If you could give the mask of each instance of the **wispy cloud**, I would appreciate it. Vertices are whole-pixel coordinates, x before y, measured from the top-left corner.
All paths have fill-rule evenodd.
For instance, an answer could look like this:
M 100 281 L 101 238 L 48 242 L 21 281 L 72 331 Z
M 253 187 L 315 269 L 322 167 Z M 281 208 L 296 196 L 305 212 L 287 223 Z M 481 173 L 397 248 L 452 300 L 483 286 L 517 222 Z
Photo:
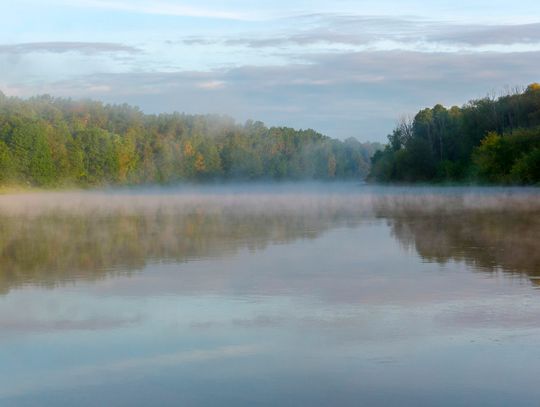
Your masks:
M 225 86 L 225 82 L 224 81 L 216 80 L 207 80 L 209 81 L 200 82 L 196 84 L 196 87 L 203 89 L 210 90 L 214 90 L 223 88 Z
M 293 45 L 303 46 L 321 44 L 331 44 L 362 45 L 382 39 L 394 39 L 412 35 L 420 27 L 429 25 L 426 21 L 414 19 L 366 16 L 323 14 L 300 15 L 289 19 L 294 22 L 293 27 L 288 29 L 276 32 L 264 31 L 253 34 L 238 35 L 234 37 L 224 38 L 198 37 L 190 37 L 183 40 L 186 45 L 207 45 L 220 44 L 230 46 L 245 46 L 253 48 L 262 48 L 281 47 Z
M 0 54 L 14 54 L 18 55 L 32 53 L 57 53 L 57 54 L 73 52 L 87 55 L 91 55 L 107 53 L 123 53 L 134 54 L 142 52 L 139 48 L 117 43 L 99 42 L 34 42 L 28 43 L 8 44 L 0 45 Z
M 430 40 L 444 42 L 465 44 L 474 46 L 490 44 L 510 45 L 515 44 L 540 44 L 540 23 L 534 23 L 536 24 L 508 25 L 461 26 L 447 32 L 432 36 Z
M 226 38 L 198 37 L 190 37 L 183 40 L 184 45 L 219 45 L 254 48 L 278 48 L 329 45 L 367 46 L 373 48 L 430 50 L 436 47 L 452 47 L 462 49 L 467 46 L 473 52 L 475 48 L 488 46 L 525 44 L 530 45 L 540 45 L 540 23 L 530 24 L 508 24 L 492 25 L 466 24 L 406 17 L 395 17 L 319 14 L 296 17 L 296 26 L 309 28 L 293 28 L 276 32 L 261 32 Z M 512 50 L 501 48 L 502 52 Z
M 121 0 L 79 0 L 73 4 L 79 6 L 96 8 L 146 14 L 174 16 L 237 20 L 249 20 L 255 17 L 246 13 L 210 8 L 193 6 L 163 1 L 151 1 L 153 2 L 134 0 L 129 1 Z

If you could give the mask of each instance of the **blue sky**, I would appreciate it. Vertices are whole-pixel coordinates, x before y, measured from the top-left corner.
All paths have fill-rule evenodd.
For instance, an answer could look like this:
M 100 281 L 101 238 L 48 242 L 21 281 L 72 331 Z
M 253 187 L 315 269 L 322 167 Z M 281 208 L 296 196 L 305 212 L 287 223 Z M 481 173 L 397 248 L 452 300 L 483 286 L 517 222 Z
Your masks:
M 9 95 L 25 97 L 45 93 L 56 96 L 99 99 L 107 102 L 135 104 L 150 113 L 178 111 L 227 114 L 241 121 L 252 118 L 274 125 L 313 128 L 333 137 L 383 141 L 399 118 L 436 103 L 461 105 L 470 99 L 501 92 L 539 80 L 538 67 L 540 60 L 540 3 L 536 1 L 398 1 L 394 0 L 360 1 L 279 0 L 269 1 L 84 0 L 22 0 L 16 1 L 0 0 L 2 20 L 0 27 L 0 90 Z

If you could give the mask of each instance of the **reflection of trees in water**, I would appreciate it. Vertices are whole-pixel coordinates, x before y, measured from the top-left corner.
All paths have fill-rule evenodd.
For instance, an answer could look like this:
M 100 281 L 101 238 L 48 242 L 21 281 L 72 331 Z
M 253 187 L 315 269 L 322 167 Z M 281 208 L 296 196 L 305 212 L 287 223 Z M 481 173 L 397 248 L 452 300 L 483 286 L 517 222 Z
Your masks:
M 540 276 L 540 200 L 535 196 L 476 195 L 410 193 L 400 191 L 394 195 L 360 194 L 326 195 L 322 194 L 240 195 L 172 196 L 71 195 L 34 197 L 30 200 L 2 199 L 0 203 L 0 293 L 28 283 L 49 286 L 75 280 L 93 280 L 117 273 L 126 273 L 143 268 L 148 262 L 185 262 L 194 259 L 224 256 L 244 248 L 254 250 L 276 243 L 283 243 L 305 238 L 315 238 L 325 231 L 340 225 L 355 224 L 361 218 L 376 216 L 388 220 L 394 237 L 407 247 L 414 247 L 423 259 L 443 263 L 451 260 L 464 261 L 475 269 L 527 274 L 530 278 Z
M 77 279 L 94 280 L 116 273 L 125 273 L 143 268 L 148 262 L 184 262 L 192 259 L 222 256 L 244 248 L 252 250 L 263 248 L 272 243 L 282 243 L 301 238 L 313 238 L 337 224 L 347 224 L 353 220 L 355 210 L 328 202 L 322 206 L 310 205 L 292 210 L 248 210 L 241 208 L 213 206 L 208 208 L 201 206 L 181 210 L 171 207 L 137 210 L 120 210 L 48 211 L 36 214 L 12 214 L 8 216 L 0 216 L 0 293 L 27 283 L 53 287 L 59 283 Z
M 528 275 L 534 283 L 538 284 L 540 275 L 540 202 L 534 197 L 529 199 L 488 200 L 485 205 L 477 201 L 466 202 L 461 198 L 454 197 L 448 202 L 440 201 L 427 203 L 421 199 L 387 202 L 383 202 L 378 206 L 377 215 L 388 219 L 394 237 L 406 247 L 414 247 L 423 259 L 440 263 L 451 261 L 463 261 L 474 269 L 491 272 L 501 271 Z

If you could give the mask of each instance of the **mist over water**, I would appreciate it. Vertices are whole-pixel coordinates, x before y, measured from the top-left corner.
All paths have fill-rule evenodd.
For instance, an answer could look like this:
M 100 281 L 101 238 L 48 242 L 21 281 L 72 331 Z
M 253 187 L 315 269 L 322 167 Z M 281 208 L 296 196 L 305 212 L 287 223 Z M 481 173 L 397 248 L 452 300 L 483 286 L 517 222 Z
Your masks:
M 540 394 L 534 379 L 540 372 L 540 292 L 536 291 L 540 277 L 540 190 L 521 188 L 486 188 L 376 187 L 349 183 L 202 186 L 0 195 L 0 361 L 0 400 L 10 405 L 94 405 L 98 404 L 161 405 L 420 405 L 503 405 L 518 400 L 520 405 L 534 405 Z

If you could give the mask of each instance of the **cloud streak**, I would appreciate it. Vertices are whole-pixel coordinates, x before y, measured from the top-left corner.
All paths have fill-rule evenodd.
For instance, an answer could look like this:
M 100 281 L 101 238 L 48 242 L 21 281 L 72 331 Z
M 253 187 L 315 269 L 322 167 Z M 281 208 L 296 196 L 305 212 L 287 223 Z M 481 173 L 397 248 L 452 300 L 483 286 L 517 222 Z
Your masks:
M 441 21 L 400 17 L 388 17 L 345 15 L 311 15 L 296 18 L 299 27 L 313 26 L 307 29 L 292 29 L 283 32 L 242 35 L 230 38 L 191 37 L 183 40 L 185 45 L 208 45 L 243 46 L 251 48 L 281 48 L 289 46 L 337 45 L 360 46 L 373 45 L 377 43 L 393 42 L 392 48 L 406 48 L 417 47 L 419 51 L 429 45 L 437 45 L 478 48 L 484 46 L 526 44 L 540 44 L 540 23 L 530 24 L 498 25 L 458 24 Z M 387 43 L 381 47 L 390 47 Z M 502 53 L 508 51 L 501 48 Z
M 436 41 L 463 44 L 474 46 L 497 44 L 502 45 L 525 44 L 536 44 L 540 43 L 540 23 L 534 24 L 512 25 L 476 26 L 463 26 L 442 34 L 431 37 L 431 41 Z
M 33 43 L 24 43 L 0 45 L 0 54 L 6 54 L 19 55 L 33 53 L 47 53 L 60 54 L 73 52 L 88 55 L 119 53 L 135 54 L 143 52 L 140 49 L 123 44 L 104 42 L 35 42 Z
M 133 0 L 129 1 L 115 0 L 79 0 L 75 5 L 90 8 L 94 8 L 134 13 L 155 15 L 159 15 L 183 17 L 210 18 L 215 19 L 238 20 L 249 20 L 254 17 L 244 13 L 203 7 L 192 6 L 158 0 L 150 2 Z

